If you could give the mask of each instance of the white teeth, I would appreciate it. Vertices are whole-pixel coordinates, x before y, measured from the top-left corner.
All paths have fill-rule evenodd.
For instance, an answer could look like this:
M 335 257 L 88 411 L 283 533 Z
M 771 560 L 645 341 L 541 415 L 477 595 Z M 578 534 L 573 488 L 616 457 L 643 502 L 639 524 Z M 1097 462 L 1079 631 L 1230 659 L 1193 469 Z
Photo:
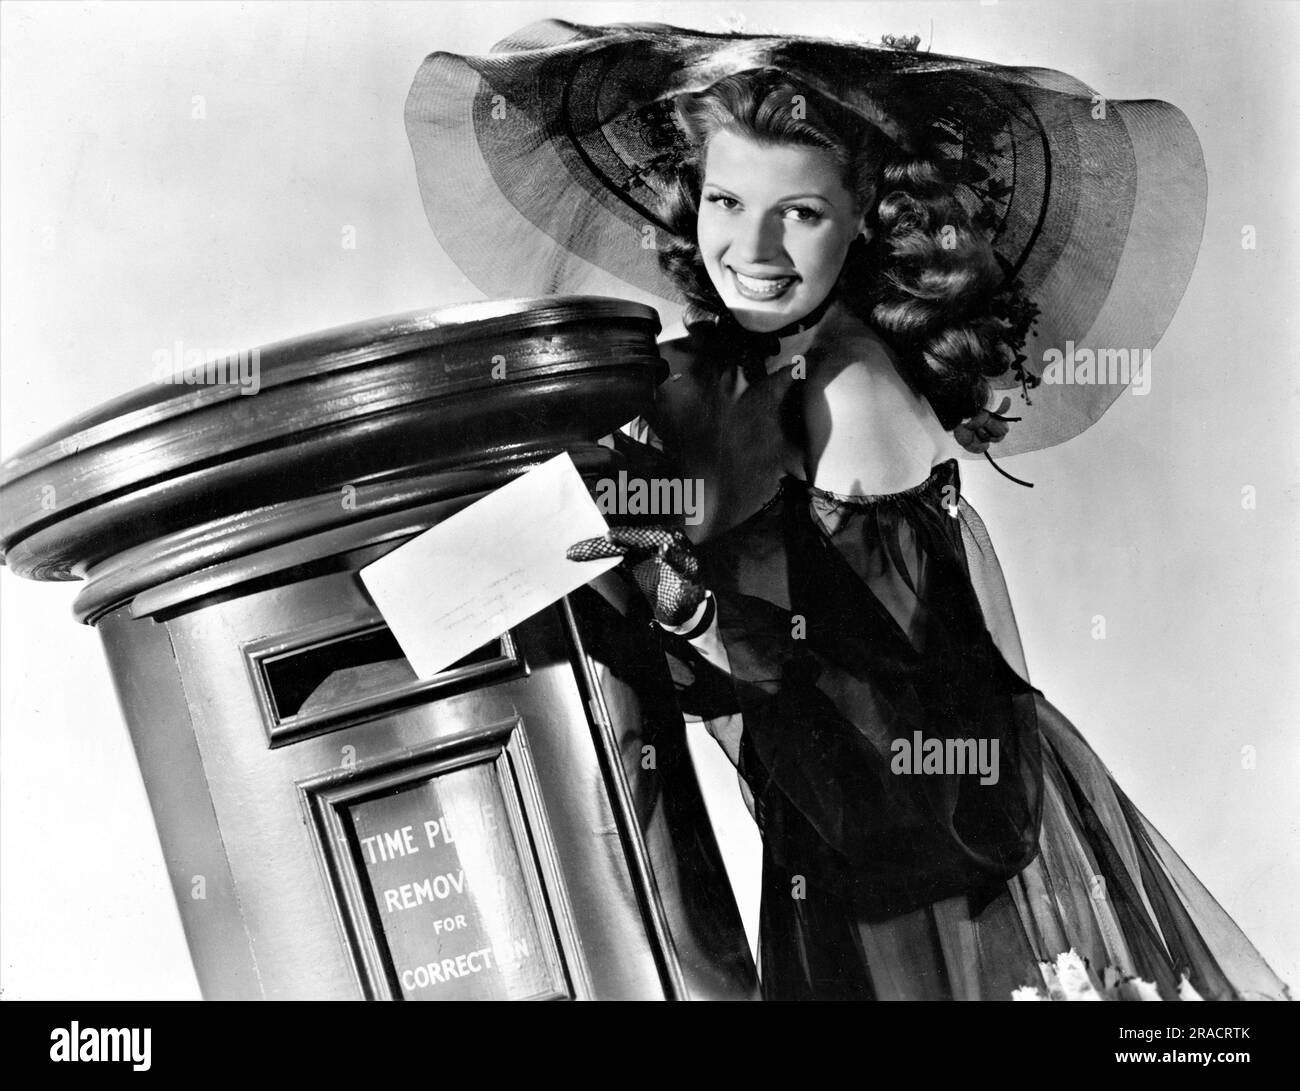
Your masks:
M 774 296 L 779 294 L 796 278 L 790 277 L 784 277 L 775 279 L 750 277 L 732 270 L 740 286 L 751 293 Z

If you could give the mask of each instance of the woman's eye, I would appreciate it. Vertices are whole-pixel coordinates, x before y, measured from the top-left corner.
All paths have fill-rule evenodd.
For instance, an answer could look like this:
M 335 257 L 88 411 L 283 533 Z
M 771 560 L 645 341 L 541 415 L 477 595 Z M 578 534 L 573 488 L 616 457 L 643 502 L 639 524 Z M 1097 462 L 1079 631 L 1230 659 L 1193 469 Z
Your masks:
M 724 209 L 729 210 L 737 206 L 739 202 L 734 198 L 726 195 L 714 193 L 706 196 L 707 201 Z
M 798 222 L 814 222 L 821 219 L 823 214 L 820 210 L 809 206 L 791 206 L 785 210 L 786 217 L 792 219 Z

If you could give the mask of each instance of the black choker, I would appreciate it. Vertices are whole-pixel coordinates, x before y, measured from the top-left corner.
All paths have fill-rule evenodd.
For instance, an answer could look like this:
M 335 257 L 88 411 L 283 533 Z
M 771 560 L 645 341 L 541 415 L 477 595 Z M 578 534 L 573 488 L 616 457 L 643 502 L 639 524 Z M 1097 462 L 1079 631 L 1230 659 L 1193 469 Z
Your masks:
M 728 310 L 719 315 L 697 310 L 687 316 L 686 323 L 692 335 L 699 336 L 702 332 L 711 341 L 715 341 L 714 350 L 721 349 L 717 360 L 720 366 L 734 364 L 740 367 L 751 384 L 767 376 L 766 361 L 780 353 L 781 339 L 811 328 L 821 321 L 837 297 L 838 292 L 833 289 L 819 305 L 802 318 L 775 331 L 761 333 L 745 330 Z
M 809 329 L 816 325 L 825 315 L 838 296 L 838 287 L 832 289 L 818 306 L 802 318 L 766 336 L 772 336 L 780 339 Z

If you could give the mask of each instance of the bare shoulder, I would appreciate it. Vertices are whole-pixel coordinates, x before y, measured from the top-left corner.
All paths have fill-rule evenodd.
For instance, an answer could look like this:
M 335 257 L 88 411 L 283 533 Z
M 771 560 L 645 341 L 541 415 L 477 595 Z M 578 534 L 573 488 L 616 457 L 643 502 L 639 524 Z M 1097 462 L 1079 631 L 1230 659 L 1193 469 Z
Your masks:
M 946 445 L 946 435 L 927 400 L 906 382 L 893 349 L 875 331 L 862 327 L 844 331 L 813 358 L 803 396 L 804 417 L 809 443 L 810 472 L 816 485 L 831 491 L 854 494 L 885 494 L 909 488 L 925 480 Z
M 857 323 L 835 329 L 834 336 L 818 343 L 807 378 L 809 391 L 843 391 L 874 383 L 902 381 L 896 355 L 891 347 L 874 331 Z

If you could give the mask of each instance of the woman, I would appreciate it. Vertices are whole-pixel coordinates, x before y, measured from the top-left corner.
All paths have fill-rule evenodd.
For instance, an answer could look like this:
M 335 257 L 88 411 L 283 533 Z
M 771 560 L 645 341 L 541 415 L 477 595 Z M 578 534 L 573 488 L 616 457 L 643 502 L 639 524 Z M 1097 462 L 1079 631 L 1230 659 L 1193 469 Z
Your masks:
M 759 969 L 765 998 L 793 999 L 1081 997 L 1150 998 L 1284 996 L 1281 982 L 1123 794 L 1070 725 L 1030 686 L 997 563 L 980 520 L 962 498 L 949 432 L 978 448 L 1006 433 L 999 415 L 986 414 L 990 379 L 1018 366 L 1035 310 L 987 240 L 987 224 L 962 204 L 924 125 L 902 123 L 873 100 L 823 94 L 785 69 L 732 62 L 740 70 L 673 98 L 681 154 L 658 164 L 661 223 L 672 237 L 659 256 L 692 310 L 688 336 L 663 347 L 670 371 L 653 418 L 628 430 L 673 457 L 681 476 L 704 481 L 705 517 L 690 529 L 623 527 L 571 550 L 574 560 L 622 554 L 664 631 L 685 710 L 701 715 L 739 772 L 764 843 Z
M 616 528 L 607 548 L 583 542 L 575 556 L 624 554 L 664 626 L 678 634 L 686 710 L 713 715 L 713 728 L 751 793 L 765 847 L 759 961 L 768 998 L 1005 998 L 1038 979 L 1037 962 L 1076 950 L 1112 988 L 1127 979 L 1171 999 L 1188 986 L 1212 996 L 1236 995 L 1215 955 L 1205 947 L 1151 831 L 1070 727 L 1026 681 L 996 563 L 977 516 L 962 500 L 946 433 L 980 411 L 1016 333 L 989 314 L 1002 276 L 992 254 L 943 183 L 935 164 L 913 156 L 883 163 L 885 141 L 779 73 L 761 70 L 727 78 L 681 104 L 683 127 L 700 157 L 684 165 L 680 203 L 667 219 L 682 223 L 681 244 L 665 252 L 688 297 L 712 309 L 717 323 L 665 348 L 672 374 L 651 426 L 686 478 L 703 479 L 708 506 L 692 551 L 681 531 Z M 1012 665 L 988 630 L 1000 617 Z M 975 591 L 975 580 L 996 598 L 986 616 Z

